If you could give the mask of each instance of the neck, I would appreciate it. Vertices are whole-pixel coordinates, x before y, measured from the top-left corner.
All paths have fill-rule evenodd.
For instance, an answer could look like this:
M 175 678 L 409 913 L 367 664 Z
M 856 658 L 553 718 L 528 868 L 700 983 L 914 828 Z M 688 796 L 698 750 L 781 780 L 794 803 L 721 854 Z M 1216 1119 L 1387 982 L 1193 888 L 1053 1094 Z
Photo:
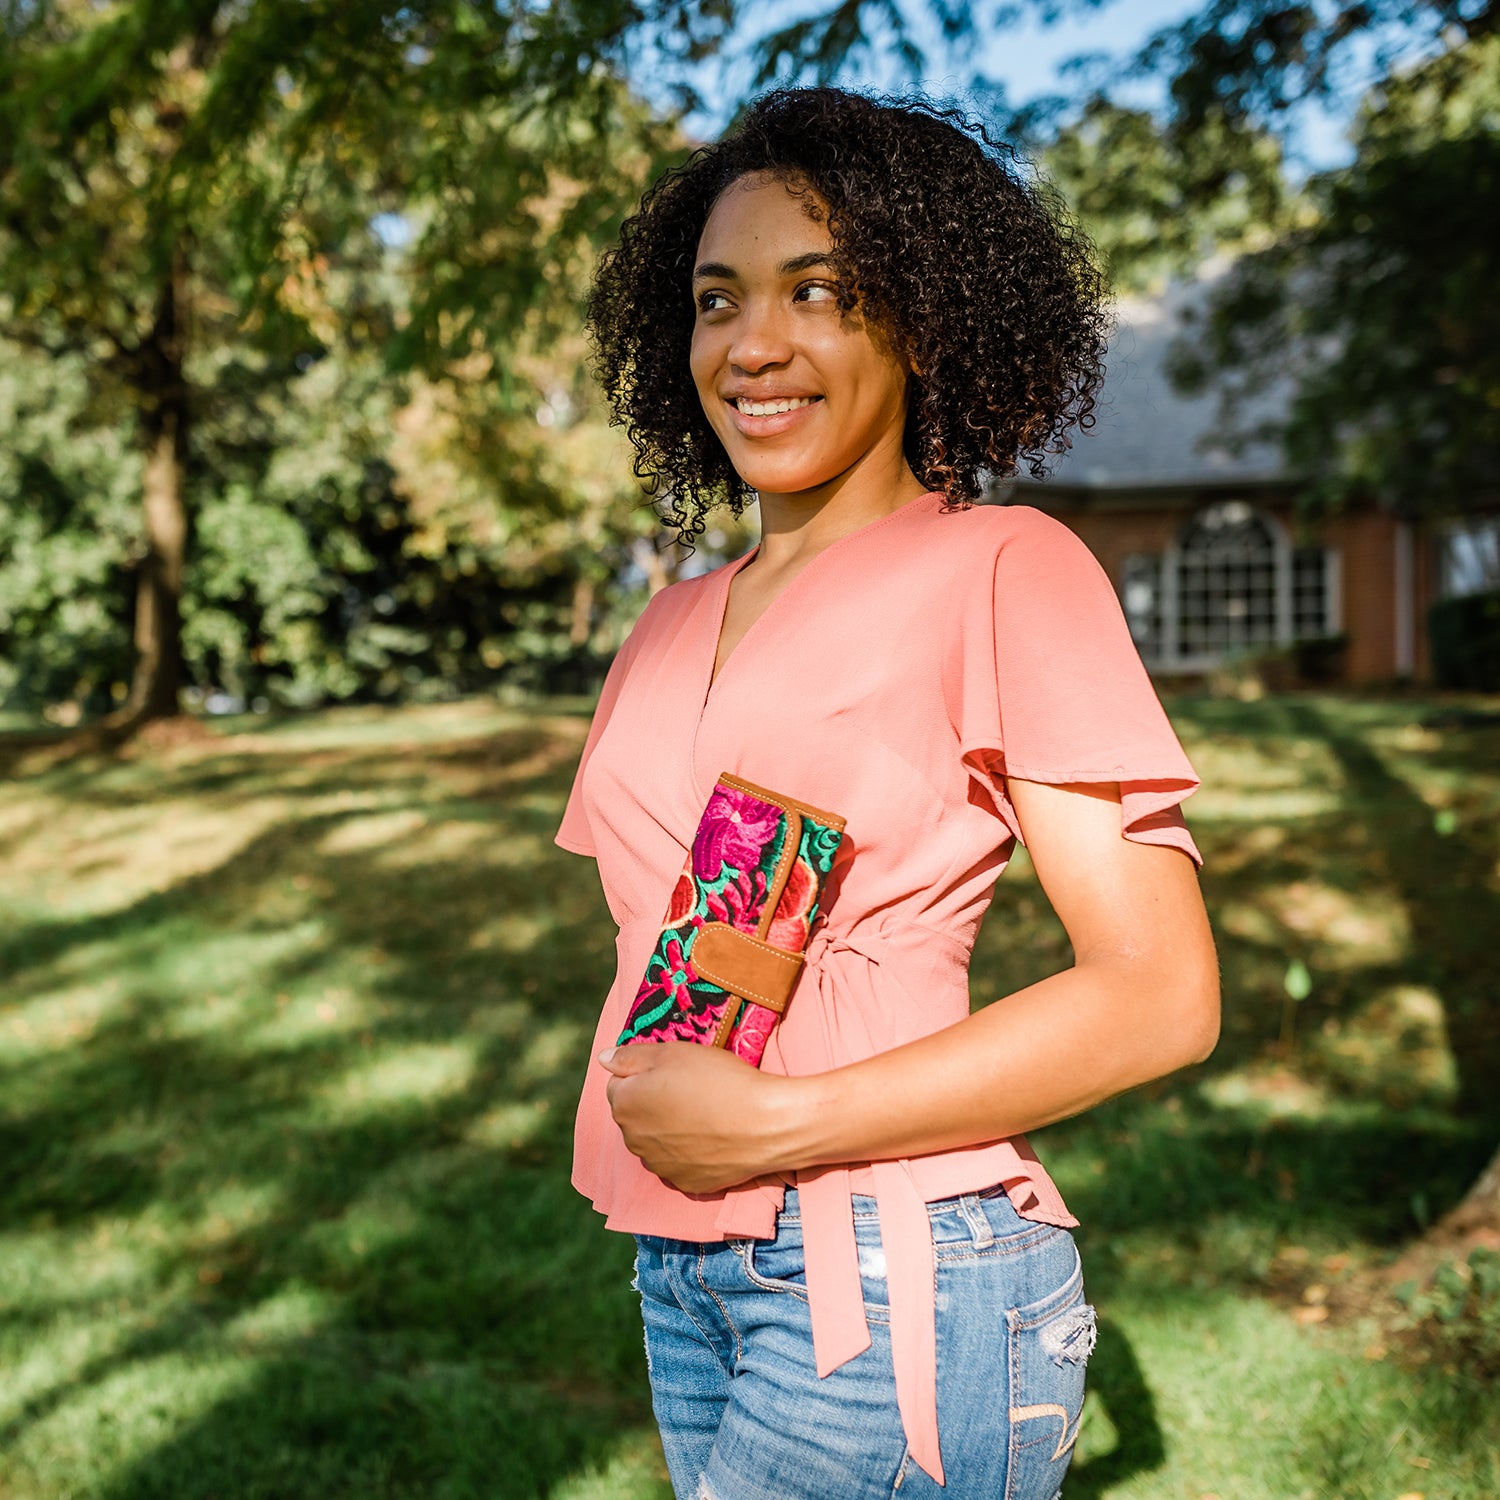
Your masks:
M 801 492 L 759 492 L 762 538 L 755 565 L 765 562 L 769 572 L 815 554 L 839 538 L 889 514 L 927 491 L 903 459 L 900 464 L 875 475 L 860 465 L 826 483 Z

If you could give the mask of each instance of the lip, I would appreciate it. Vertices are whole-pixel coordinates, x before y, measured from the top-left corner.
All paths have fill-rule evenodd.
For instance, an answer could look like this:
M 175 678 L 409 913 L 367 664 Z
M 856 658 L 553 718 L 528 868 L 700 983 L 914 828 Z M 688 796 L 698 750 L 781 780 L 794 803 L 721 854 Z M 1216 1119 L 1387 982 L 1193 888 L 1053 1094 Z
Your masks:
M 771 437 L 793 429 L 820 405 L 823 398 L 815 395 L 806 405 L 785 412 L 759 416 L 751 416 L 741 412 L 735 403 L 735 398 L 731 396 L 724 399 L 735 428 L 746 437 Z M 786 399 L 797 399 L 809 393 L 791 393 L 777 394 L 757 392 L 752 399 L 765 402 Z M 749 396 L 748 392 L 739 394 Z

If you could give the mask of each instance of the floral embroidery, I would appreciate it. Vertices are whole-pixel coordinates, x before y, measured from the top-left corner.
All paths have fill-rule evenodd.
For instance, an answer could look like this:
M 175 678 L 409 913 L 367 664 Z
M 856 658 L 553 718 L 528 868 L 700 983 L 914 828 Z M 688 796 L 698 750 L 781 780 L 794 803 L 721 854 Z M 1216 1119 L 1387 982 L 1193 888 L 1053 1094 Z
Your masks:
M 685 871 L 679 874 L 671 896 L 665 926 L 676 926 L 695 911 L 697 896 L 696 888 L 689 872 Z
M 753 867 L 777 830 L 781 820 L 781 809 L 751 797 L 738 789 L 719 786 L 713 793 L 700 821 L 692 850 L 694 873 L 702 880 L 715 880 L 725 862 L 742 870 Z
M 766 938 L 774 945 L 792 951 L 801 951 L 806 946 L 820 888 L 820 880 L 808 861 L 800 857 L 794 862 Z
M 757 935 L 789 827 L 783 809 L 737 787 L 719 783 L 705 809 L 691 849 L 671 894 L 662 928 L 618 1043 L 676 1040 L 712 1043 L 731 1004 L 738 1009 L 727 1040 L 728 1049 L 758 1065 L 777 1016 L 771 1009 L 745 1001 L 695 973 L 690 957 L 694 938 L 705 922 L 720 922 Z M 796 953 L 803 950 L 818 912 L 820 895 L 843 833 L 803 815 L 799 845 L 763 940 Z

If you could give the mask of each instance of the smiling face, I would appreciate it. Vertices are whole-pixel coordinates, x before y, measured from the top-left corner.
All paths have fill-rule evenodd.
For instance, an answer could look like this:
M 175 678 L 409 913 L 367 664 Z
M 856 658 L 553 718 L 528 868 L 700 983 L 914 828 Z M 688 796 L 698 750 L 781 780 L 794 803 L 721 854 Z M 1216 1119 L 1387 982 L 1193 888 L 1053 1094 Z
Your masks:
M 901 448 L 906 412 L 906 366 L 858 308 L 843 314 L 838 305 L 830 236 L 815 194 L 798 195 L 768 173 L 750 173 L 736 180 L 718 197 L 702 230 L 692 283 L 696 310 L 690 357 L 692 375 L 707 417 L 740 477 L 763 495 L 804 493 L 860 473 L 879 485 L 911 483 Z

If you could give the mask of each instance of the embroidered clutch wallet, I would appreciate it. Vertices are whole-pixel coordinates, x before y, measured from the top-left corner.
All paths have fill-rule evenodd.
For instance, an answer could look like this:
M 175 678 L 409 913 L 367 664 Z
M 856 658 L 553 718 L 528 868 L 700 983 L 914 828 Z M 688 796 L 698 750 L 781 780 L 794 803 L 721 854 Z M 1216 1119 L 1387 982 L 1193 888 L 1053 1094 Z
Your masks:
M 799 974 L 824 885 L 843 835 L 845 818 L 725 773 L 720 776 L 701 816 L 689 854 L 672 893 L 663 924 L 618 1044 L 682 1040 L 721 1046 L 758 1067 L 772 1028 L 786 1007 Z

